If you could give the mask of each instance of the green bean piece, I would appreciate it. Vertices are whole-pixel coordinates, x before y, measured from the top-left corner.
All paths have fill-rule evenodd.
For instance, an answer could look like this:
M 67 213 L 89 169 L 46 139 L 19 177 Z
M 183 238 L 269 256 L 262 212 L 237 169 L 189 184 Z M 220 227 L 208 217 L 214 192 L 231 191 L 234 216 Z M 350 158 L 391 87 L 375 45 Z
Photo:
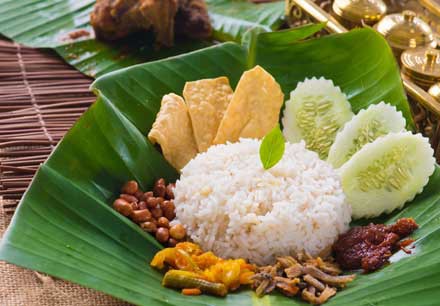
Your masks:
M 199 288 L 202 292 L 214 295 L 221 296 L 227 296 L 227 289 L 225 285 L 221 283 L 216 283 L 208 281 L 202 279 L 195 273 L 187 271 L 175 270 L 169 270 L 164 276 L 162 283 L 163 286 L 171 288 L 183 289 L 184 288 Z

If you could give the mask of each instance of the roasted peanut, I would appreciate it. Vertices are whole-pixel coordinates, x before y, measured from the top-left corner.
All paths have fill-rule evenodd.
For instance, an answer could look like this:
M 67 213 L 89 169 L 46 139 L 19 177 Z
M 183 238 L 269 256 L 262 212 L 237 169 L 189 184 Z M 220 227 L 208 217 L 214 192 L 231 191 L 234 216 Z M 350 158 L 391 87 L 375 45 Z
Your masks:
M 120 198 L 124 199 L 125 200 L 130 203 L 137 203 L 139 201 L 135 196 L 128 194 L 120 194 Z
M 146 202 L 148 207 L 148 208 L 152 209 L 156 208 L 159 204 L 159 198 L 153 197 L 149 197 L 151 198 L 148 198 Z
M 168 200 L 167 200 L 162 201 L 159 205 L 159 207 L 163 210 L 166 206 L 168 201 L 169 202 Z
M 182 224 L 176 224 L 170 228 L 169 232 L 172 238 L 179 240 L 183 239 L 186 235 L 186 231 Z
M 165 217 L 160 217 L 159 219 L 158 217 L 157 223 L 158 227 L 162 227 L 169 228 L 169 220 Z
M 141 224 L 141 228 L 145 231 L 151 233 L 155 233 L 157 229 L 157 227 L 155 223 L 150 221 L 146 221 L 148 222 L 144 222 Z
M 156 197 L 160 197 L 164 198 L 166 193 L 166 189 L 165 180 L 162 178 L 161 177 L 154 185 L 153 190 L 154 194 Z
M 175 247 L 178 242 L 177 240 L 173 238 L 169 238 L 168 242 L 168 246 L 171 247 Z
M 149 192 L 145 192 L 144 195 L 144 201 L 147 201 L 149 198 L 154 196 L 152 191 L 147 191 Z
M 142 201 L 138 203 L 138 209 L 142 209 L 140 210 L 144 209 L 147 209 L 147 205 L 146 202 Z
M 140 201 L 144 200 L 145 199 L 144 197 L 144 193 L 139 189 L 135 192 L 134 196 Z
M 158 219 L 163 216 L 163 214 L 162 210 L 158 207 L 154 208 L 151 211 L 152 216 L 156 219 Z
M 130 215 L 131 218 L 134 222 L 139 223 L 149 221 L 152 219 L 152 216 L 149 210 L 148 209 L 145 209 L 141 210 L 133 211 Z
M 185 238 L 186 234 L 185 228 L 180 223 L 170 228 L 170 221 L 175 218 L 175 206 L 173 202 L 174 196 L 174 191 L 175 184 L 166 184 L 165 180 L 161 178 L 154 183 L 153 191 L 143 192 L 136 181 L 132 180 L 125 183 L 121 190 L 120 198 L 114 201 L 113 208 L 123 215 L 129 217 L 135 222 L 145 231 L 155 235 L 156 239 L 161 243 L 168 246 L 173 247 L 180 241 Z
M 171 183 L 166 186 L 166 198 L 169 200 L 174 199 L 174 193 L 173 189 L 175 188 L 175 184 Z
M 120 198 L 119 198 L 115 200 L 113 204 L 113 208 L 120 213 L 125 216 L 129 216 L 133 211 L 133 208 L 131 204 L 125 200 Z
M 130 205 L 132 206 L 133 210 L 138 210 L 139 208 L 138 203 L 134 202 L 131 202 Z
M 134 195 L 138 189 L 138 184 L 136 181 L 132 180 L 131 180 L 124 184 L 124 185 L 121 190 L 122 193 L 127 194 Z
M 173 220 L 175 217 L 175 206 L 173 202 L 174 201 L 164 201 L 162 205 L 161 206 L 163 213 L 164 216 L 169 220 Z
M 169 232 L 167 228 L 161 227 L 162 228 L 158 228 L 156 232 L 156 238 L 159 242 L 164 243 L 168 241 L 169 237 Z

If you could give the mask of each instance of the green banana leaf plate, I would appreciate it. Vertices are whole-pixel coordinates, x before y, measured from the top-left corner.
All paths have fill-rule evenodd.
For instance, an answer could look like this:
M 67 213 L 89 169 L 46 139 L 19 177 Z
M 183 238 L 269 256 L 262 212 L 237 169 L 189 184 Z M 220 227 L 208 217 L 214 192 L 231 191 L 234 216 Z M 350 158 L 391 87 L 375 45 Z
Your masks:
M 162 95 L 172 92 L 180 94 L 186 81 L 227 75 L 235 87 L 242 72 L 256 64 L 263 66 L 277 79 L 286 95 L 305 77 L 322 76 L 332 79 L 347 95 L 355 112 L 372 104 L 383 100 L 394 105 L 403 112 L 410 128 L 413 124 L 393 54 L 383 38 L 370 29 L 354 30 L 348 33 L 307 40 L 306 37 L 321 29 L 323 25 L 310 25 L 296 30 L 260 34 L 253 39 L 247 48 L 232 42 L 217 45 L 176 57 L 135 66 L 107 74 L 96 81 L 92 86 L 98 97 L 97 101 L 80 119 L 65 137 L 47 161 L 41 167 L 21 202 L 9 228 L 1 242 L 0 259 L 17 265 L 36 270 L 98 290 L 135 304 L 152 306 L 157 305 L 306 305 L 298 299 L 275 294 L 259 299 L 247 288 L 220 298 L 205 295 L 189 297 L 161 286 L 162 274 L 149 267 L 149 261 L 161 247 L 155 240 L 136 225 L 113 210 L 110 204 L 116 196 L 121 184 L 130 179 L 138 180 L 143 189 L 151 188 L 155 179 L 162 177 L 173 181 L 179 176 L 149 142 L 146 137 L 159 109 Z M 420 227 L 415 233 L 415 249 L 411 256 L 399 251 L 391 259 L 393 263 L 374 273 L 358 275 L 356 279 L 329 301 L 327 305 L 358 306 L 407 306 L 440 305 L 440 171 L 437 169 L 422 193 L 400 211 L 379 220 L 388 223 L 402 217 L 414 217 Z
M 153 37 L 149 35 L 140 35 L 115 43 L 107 43 L 94 39 L 92 28 L 89 23 L 89 18 L 96 0 L 0 0 L 0 33 L 5 36 L 17 42 L 33 47 L 54 49 L 64 60 L 86 75 L 93 77 L 97 77 L 109 72 L 136 64 L 155 60 L 199 49 L 213 44 L 213 41 L 199 41 L 183 40 L 177 41 L 173 48 L 157 50 L 152 49 Z M 284 14 L 284 0 L 271 3 L 255 4 L 251 3 L 247 0 L 206 0 L 213 29 L 213 40 L 220 41 L 233 41 L 240 42 L 244 34 L 251 30 L 257 30 L 261 32 L 268 32 L 278 29 L 282 23 Z M 79 30 L 83 30 L 89 33 L 74 40 L 70 39 L 69 34 Z

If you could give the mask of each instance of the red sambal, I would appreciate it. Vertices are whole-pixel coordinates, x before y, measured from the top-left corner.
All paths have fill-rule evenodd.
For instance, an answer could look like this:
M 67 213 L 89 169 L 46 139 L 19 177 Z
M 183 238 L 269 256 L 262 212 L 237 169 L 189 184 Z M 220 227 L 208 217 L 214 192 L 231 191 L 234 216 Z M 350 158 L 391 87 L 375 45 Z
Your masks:
M 374 224 L 372 223 L 366 226 L 352 228 L 346 233 L 340 236 L 338 240 L 333 247 L 335 254 L 336 261 L 345 269 L 357 269 L 361 268 L 366 272 L 374 271 L 386 264 L 393 253 L 399 250 L 403 246 L 398 242 L 412 233 L 418 226 L 413 218 L 401 218 L 394 225 Z

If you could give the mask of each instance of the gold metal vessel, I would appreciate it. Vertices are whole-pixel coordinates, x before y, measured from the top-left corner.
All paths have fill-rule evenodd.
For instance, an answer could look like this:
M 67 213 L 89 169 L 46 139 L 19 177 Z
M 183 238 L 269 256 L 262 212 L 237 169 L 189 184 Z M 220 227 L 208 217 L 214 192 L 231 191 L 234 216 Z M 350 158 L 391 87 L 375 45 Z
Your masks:
M 372 25 L 379 21 L 386 14 L 387 8 L 386 4 L 381 0 L 335 0 L 333 3 L 332 8 L 335 15 L 339 18 L 341 22 L 345 23 L 349 23 L 359 26 L 365 24 Z
M 436 83 L 440 81 L 440 51 L 435 49 L 429 48 L 419 48 L 415 49 L 409 49 L 403 52 L 401 56 L 402 72 L 418 85 L 426 90 Z
M 440 83 L 438 82 L 430 87 L 428 91 L 429 94 L 440 103 Z
M 392 14 L 385 17 L 378 23 L 375 25 L 375 29 L 385 37 L 397 55 L 399 55 L 405 50 L 409 48 L 425 47 L 429 46 L 434 48 L 436 45 L 436 41 L 433 33 L 429 25 L 421 19 L 412 11 L 407 10 L 399 14 Z
M 418 85 L 407 75 L 401 72 L 402 79 L 404 87 L 410 99 L 414 122 L 416 126 L 416 130 L 422 132 L 425 136 L 429 137 L 432 145 L 436 152 L 436 158 L 440 163 L 440 124 L 438 123 L 440 119 L 440 83 L 436 83 L 430 87 L 429 92 Z M 348 30 L 333 16 L 329 14 L 331 4 L 331 0 L 286 0 L 286 11 L 291 12 L 294 7 L 297 12 L 305 12 L 300 14 L 305 22 L 310 22 L 314 20 L 321 22 L 326 22 L 326 30 L 331 33 L 343 33 Z M 431 31 L 428 30 L 425 39 L 420 43 L 420 40 L 414 39 L 412 44 L 417 46 L 423 45 L 424 40 L 428 42 L 425 44 L 425 53 L 421 56 L 422 60 L 425 64 L 424 69 L 435 76 L 438 68 L 431 65 L 439 61 L 432 54 L 428 54 L 428 60 L 426 57 L 426 45 L 430 47 L 435 47 L 436 43 Z M 425 2 L 433 4 L 430 8 L 426 6 L 433 15 L 440 20 L 440 15 L 435 13 L 440 12 L 440 6 L 433 0 L 422 0 L 418 1 L 412 0 L 386 0 L 389 8 L 393 9 L 389 2 L 396 2 L 400 5 L 404 5 L 408 1 L 412 1 L 418 5 Z M 418 21 L 417 17 L 412 14 L 407 13 L 406 22 L 411 21 Z M 428 21 L 430 25 L 440 33 L 440 28 L 435 27 L 436 22 L 432 23 L 431 15 Z M 286 14 L 288 19 L 293 18 L 299 18 L 290 14 Z M 422 29 L 427 29 L 426 24 L 418 23 L 422 25 Z M 406 19 L 402 14 L 397 14 L 403 16 L 399 19 Z M 384 17 L 381 22 L 388 20 Z M 423 18 L 427 18 L 424 14 Z

